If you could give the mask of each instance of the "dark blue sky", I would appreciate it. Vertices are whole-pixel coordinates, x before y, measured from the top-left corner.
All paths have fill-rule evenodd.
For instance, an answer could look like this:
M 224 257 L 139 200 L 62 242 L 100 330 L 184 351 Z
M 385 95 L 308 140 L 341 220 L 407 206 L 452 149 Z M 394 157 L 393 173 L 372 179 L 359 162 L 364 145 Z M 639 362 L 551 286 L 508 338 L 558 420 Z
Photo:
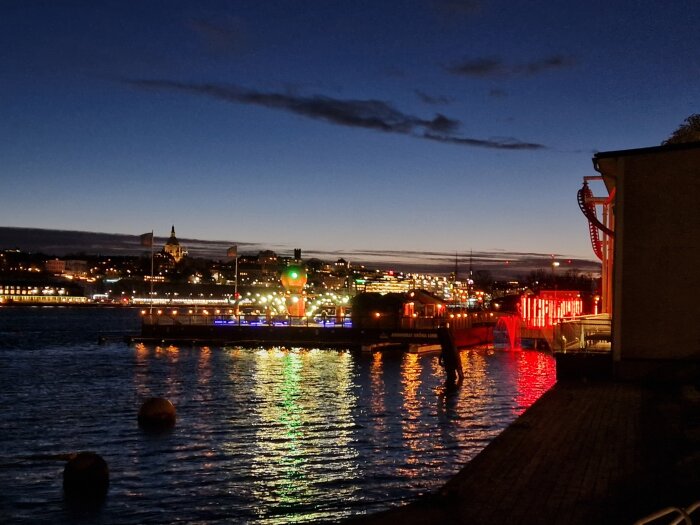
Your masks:
M 342 1 L 152 1 L 6 0 L 0 4 L 0 160 L 3 196 L 0 225 L 137 234 L 153 229 L 163 237 L 175 223 L 179 237 L 296 246 L 310 251 L 363 250 L 458 252 L 498 250 L 593 257 L 575 194 L 584 175 L 592 175 L 592 152 L 659 145 L 688 115 L 700 111 L 700 8 L 696 1 L 508 1 L 504 0 Z

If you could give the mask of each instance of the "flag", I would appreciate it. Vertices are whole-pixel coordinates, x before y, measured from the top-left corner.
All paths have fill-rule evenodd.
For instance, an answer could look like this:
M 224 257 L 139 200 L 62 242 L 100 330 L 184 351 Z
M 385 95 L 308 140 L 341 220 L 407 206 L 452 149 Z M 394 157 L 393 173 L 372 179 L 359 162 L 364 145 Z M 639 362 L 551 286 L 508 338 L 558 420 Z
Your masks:
M 143 246 L 153 247 L 153 232 L 150 232 L 140 235 L 140 244 Z
M 235 245 L 227 249 L 227 256 L 230 257 L 237 257 L 237 245 Z

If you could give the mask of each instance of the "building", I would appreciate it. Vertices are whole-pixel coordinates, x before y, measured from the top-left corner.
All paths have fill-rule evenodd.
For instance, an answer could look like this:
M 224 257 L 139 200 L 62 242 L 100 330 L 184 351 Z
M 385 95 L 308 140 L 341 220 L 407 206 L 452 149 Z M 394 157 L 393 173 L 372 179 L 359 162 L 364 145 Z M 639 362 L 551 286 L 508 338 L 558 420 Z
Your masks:
M 0 304 L 86 304 L 88 300 L 79 288 L 69 283 L 62 285 L 54 280 L 40 278 L 33 278 L 9 280 L 0 280 Z
M 165 244 L 163 248 L 163 252 L 169 255 L 173 258 L 176 263 L 183 259 L 188 253 L 185 247 L 181 246 L 175 234 L 174 224 L 171 230 L 171 234 L 169 238 Z
M 700 289 L 700 162 L 700 142 L 648 148 L 597 153 L 593 159 L 594 167 L 601 175 L 609 195 L 610 207 L 614 219 L 606 222 L 613 227 L 613 254 L 611 258 L 609 286 L 612 293 L 612 358 L 616 376 L 626 378 L 676 379 L 680 376 L 700 376 L 700 309 L 697 294 Z
M 282 262 L 276 253 L 270 250 L 260 251 L 257 256 L 243 255 L 238 258 L 238 276 L 239 284 L 246 286 L 258 286 L 268 288 L 273 288 L 279 286 L 279 278 L 282 267 Z
M 65 273 L 66 267 L 66 262 L 62 260 L 55 258 L 56 259 L 47 260 L 45 264 L 45 268 L 47 272 L 56 275 L 60 275 Z
M 385 273 L 377 271 L 374 276 L 368 279 L 364 283 L 364 292 L 368 293 L 391 294 L 407 292 L 415 287 L 414 281 L 403 274 L 396 274 L 392 271 Z

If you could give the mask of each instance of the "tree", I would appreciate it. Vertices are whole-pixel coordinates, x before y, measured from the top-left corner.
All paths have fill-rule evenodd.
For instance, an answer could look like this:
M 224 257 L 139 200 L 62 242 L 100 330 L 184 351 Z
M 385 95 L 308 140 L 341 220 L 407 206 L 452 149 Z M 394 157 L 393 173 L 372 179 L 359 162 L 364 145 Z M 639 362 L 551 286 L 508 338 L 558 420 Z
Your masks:
M 684 123 L 679 126 L 668 139 L 663 142 L 663 145 L 683 143 L 694 142 L 700 142 L 700 114 L 696 113 L 685 119 Z

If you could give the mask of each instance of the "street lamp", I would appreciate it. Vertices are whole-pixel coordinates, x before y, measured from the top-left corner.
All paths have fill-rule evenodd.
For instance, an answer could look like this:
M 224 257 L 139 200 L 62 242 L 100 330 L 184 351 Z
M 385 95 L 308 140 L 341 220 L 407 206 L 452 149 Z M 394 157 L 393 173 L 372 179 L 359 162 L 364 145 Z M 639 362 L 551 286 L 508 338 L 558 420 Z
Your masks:
M 552 323 L 554 323 L 558 317 L 559 310 L 558 305 L 557 290 L 557 286 L 556 275 L 555 270 L 560 266 L 560 262 L 556 261 L 552 261 L 552 269 L 554 289 L 554 314 L 552 317 Z

